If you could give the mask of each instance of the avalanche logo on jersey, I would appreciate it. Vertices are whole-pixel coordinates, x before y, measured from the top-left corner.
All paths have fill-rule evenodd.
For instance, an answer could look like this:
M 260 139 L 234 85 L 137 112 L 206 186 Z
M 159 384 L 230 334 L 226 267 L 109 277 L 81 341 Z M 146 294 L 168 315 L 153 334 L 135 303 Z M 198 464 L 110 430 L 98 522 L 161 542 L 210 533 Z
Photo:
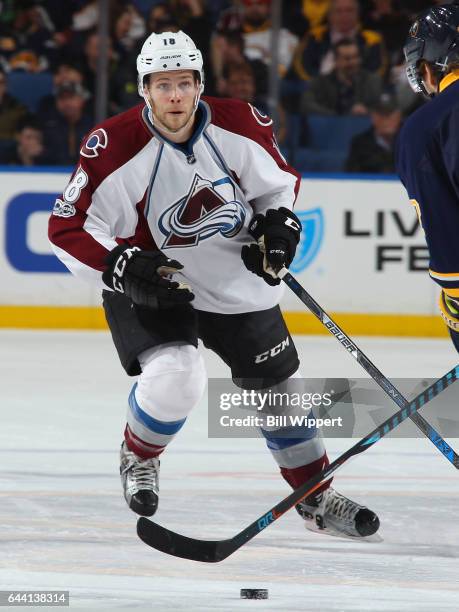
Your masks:
M 231 238 L 238 234 L 244 223 L 246 212 L 241 202 L 237 201 L 235 187 L 229 176 L 213 182 L 195 174 L 191 187 L 188 193 L 162 213 L 158 221 L 158 226 L 165 238 L 161 248 L 192 247 L 198 245 L 200 241 L 207 239 L 219 233 L 226 238 Z
M 107 134 L 105 130 L 100 128 L 90 134 L 90 135 L 80 150 L 80 154 L 88 158 L 93 158 L 98 157 L 99 153 L 98 148 L 105 149 L 108 143 L 108 138 Z
M 295 211 L 301 222 L 303 228 L 301 234 L 300 242 L 298 246 L 295 258 L 290 267 L 290 270 L 295 273 L 299 273 L 310 265 L 318 253 L 323 239 L 324 229 L 324 217 L 321 208 L 317 208 L 306 211 Z

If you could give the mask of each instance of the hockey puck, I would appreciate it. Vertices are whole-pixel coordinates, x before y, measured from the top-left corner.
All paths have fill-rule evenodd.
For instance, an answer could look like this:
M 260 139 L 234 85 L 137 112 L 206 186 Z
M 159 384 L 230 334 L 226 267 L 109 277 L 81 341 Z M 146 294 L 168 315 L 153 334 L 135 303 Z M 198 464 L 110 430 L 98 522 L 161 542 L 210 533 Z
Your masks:
M 251 589 L 245 588 L 240 590 L 240 598 L 245 599 L 268 599 L 268 589 Z

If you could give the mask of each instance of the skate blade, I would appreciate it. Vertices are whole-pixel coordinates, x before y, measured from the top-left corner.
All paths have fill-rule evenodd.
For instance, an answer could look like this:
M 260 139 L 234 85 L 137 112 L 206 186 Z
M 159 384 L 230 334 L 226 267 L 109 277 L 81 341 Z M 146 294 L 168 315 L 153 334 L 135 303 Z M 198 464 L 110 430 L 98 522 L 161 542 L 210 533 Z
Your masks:
M 319 528 L 316 524 L 311 521 L 311 524 L 306 523 L 305 528 L 309 531 L 316 533 L 353 541 L 354 542 L 377 543 L 383 542 L 383 539 L 379 533 L 377 532 L 369 536 L 354 536 L 340 532 L 336 530 L 331 527 L 328 527 L 323 529 Z

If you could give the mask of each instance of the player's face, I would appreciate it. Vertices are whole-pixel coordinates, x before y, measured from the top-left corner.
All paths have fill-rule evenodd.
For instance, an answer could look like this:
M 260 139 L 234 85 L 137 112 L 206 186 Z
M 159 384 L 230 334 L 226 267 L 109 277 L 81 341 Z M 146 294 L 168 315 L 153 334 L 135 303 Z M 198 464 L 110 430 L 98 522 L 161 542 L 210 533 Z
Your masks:
M 189 70 L 182 71 L 173 71 L 165 73 L 155 73 L 151 75 L 146 89 L 153 111 L 156 120 L 170 131 L 175 133 L 180 131 L 190 122 L 195 110 L 195 101 L 199 91 L 199 85 L 196 80 L 193 71 Z

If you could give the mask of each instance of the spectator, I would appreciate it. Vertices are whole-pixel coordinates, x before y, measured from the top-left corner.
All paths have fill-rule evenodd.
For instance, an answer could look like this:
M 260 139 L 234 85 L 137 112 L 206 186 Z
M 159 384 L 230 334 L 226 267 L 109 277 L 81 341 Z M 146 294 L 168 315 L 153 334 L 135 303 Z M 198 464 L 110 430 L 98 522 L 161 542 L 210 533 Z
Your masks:
M 220 47 L 221 37 L 230 32 L 240 32 L 244 36 L 246 56 L 251 60 L 260 60 L 269 66 L 271 59 L 271 24 L 270 20 L 271 0 L 242 0 L 242 13 L 227 12 L 217 26 L 218 34 L 213 38 L 212 60 L 216 76 L 220 77 L 222 70 L 221 52 Z M 278 48 L 279 56 L 279 72 L 282 77 L 290 66 L 296 44 L 298 41 L 297 37 L 285 28 L 281 28 L 279 34 Z
M 304 80 L 308 80 L 320 74 L 329 74 L 334 68 L 334 62 L 333 45 L 343 39 L 352 39 L 357 43 L 360 49 L 362 58 L 362 67 L 372 72 L 377 71 L 383 76 L 386 68 L 386 56 L 381 35 L 371 30 L 362 29 L 359 23 L 359 5 L 357 0 L 331 0 L 327 26 L 320 26 L 305 35 L 296 50 L 293 66 L 296 77 Z
M 95 92 L 97 76 L 99 51 L 100 46 L 99 35 L 95 32 L 90 32 L 87 37 L 84 46 L 84 55 L 82 67 L 85 82 L 92 93 Z M 115 54 L 113 50 L 111 38 L 108 42 L 109 68 L 109 74 L 112 75 L 115 71 L 116 63 Z
M 98 46 L 99 0 L 77 0 L 77 9 L 73 11 L 71 30 L 71 39 L 69 44 L 65 50 L 65 58 L 69 61 L 82 61 L 84 68 L 85 80 L 91 92 L 94 92 L 95 84 L 94 76 L 97 70 L 96 66 L 97 62 Z M 118 5 L 124 0 L 109 0 L 109 20 L 114 14 L 118 15 L 121 10 Z M 110 60 L 114 56 L 113 45 L 113 41 L 109 34 L 109 50 Z
M 365 173 L 395 173 L 394 158 L 394 144 L 401 125 L 401 113 L 394 100 L 384 95 L 371 112 L 372 127 L 365 132 L 354 137 L 351 144 L 350 153 L 346 163 L 346 172 Z
M 80 4 L 79 9 L 73 13 L 72 28 L 73 30 L 78 32 L 83 31 L 83 32 L 91 30 L 96 27 L 99 19 L 98 0 L 84 0 L 78 4 Z
M 268 66 L 271 62 L 271 23 L 270 18 L 271 0 L 243 0 L 243 21 L 242 26 L 245 42 L 245 52 L 248 58 L 252 60 L 258 59 L 264 61 Z M 282 77 L 285 74 L 290 65 L 297 42 L 299 39 L 285 28 L 280 28 L 278 45 L 279 63 L 279 72 Z
M 226 86 L 225 73 L 229 65 L 242 64 L 249 64 L 252 70 L 255 79 L 256 93 L 258 98 L 266 96 L 268 92 L 268 86 L 269 78 L 268 69 L 265 63 L 260 60 L 251 60 L 245 55 L 244 46 L 244 39 L 241 33 L 235 32 L 221 37 L 221 49 L 223 65 L 222 72 L 222 77 L 216 85 L 217 93 L 221 95 L 225 95 Z
M 78 83 L 70 82 L 62 82 L 56 90 L 56 107 L 44 123 L 46 151 L 51 163 L 61 165 L 70 165 L 76 163 L 78 156 L 82 139 L 93 127 L 93 119 L 85 108 L 85 91 Z
M 208 9 L 210 12 L 212 23 L 212 27 L 214 28 L 219 20 L 221 16 L 228 8 L 232 4 L 231 0 L 212 0 L 207 2 Z
M 110 79 L 110 89 L 111 91 L 109 103 L 109 109 L 111 114 L 117 114 L 134 106 L 140 102 L 137 86 L 137 73 L 135 69 L 135 65 L 137 51 L 132 51 L 118 64 L 116 69 Z
M 326 21 L 330 4 L 330 0 L 290 0 L 282 4 L 283 17 L 283 21 L 288 29 L 293 33 L 299 37 L 303 36 L 305 32 L 323 25 Z
M 63 61 L 57 65 L 54 71 L 53 80 L 54 87 L 56 88 L 64 82 L 68 82 L 69 81 L 83 85 L 84 78 L 81 69 L 75 65 L 67 61 Z
M 65 44 L 71 35 L 71 27 L 74 13 L 76 12 L 79 0 L 67 0 L 63 3 L 62 0 L 46 0 L 45 4 L 46 6 L 46 12 L 54 27 L 54 39 L 59 45 L 60 44 Z M 56 35 L 58 35 L 58 40 L 56 40 Z
M 246 63 L 238 63 L 234 64 L 230 64 L 226 67 L 225 74 L 225 79 L 226 87 L 224 92 L 227 97 L 239 99 L 250 103 L 258 108 L 263 114 L 268 114 L 268 109 L 264 100 L 257 98 L 256 85 L 254 74 L 250 64 Z
M 147 28 L 150 33 L 161 33 L 167 31 L 178 31 L 179 27 L 176 21 L 172 11 L 168 4 L 164 2 L 160 2 L 151 8 L 147 21 Z
M 39 0 L 22 0 L 16 11 L 10 31 L 10 48 L 7 59 L 10 69 L 15 70 L 23 70 L 34 72 L 45 70 L 49 66 L 48 56 L 52 55 L 55 45 L 53 38 L 55 28 L 48 15 Z
M 131 4 L 120 7 L 120 9 L 114 12 L 112 16 L 111 33 L 111 38 L 113 41 L 114 50 L 122 59 L 138 46 L 139 39 L 145 38 L 146 29 L 144 20 Z
M 226 95 L 229 97 L 239 99 L 249 103 L 264 115 L 269 114 L 269 110 L 264 100 L 257 97 L 256 91 L 255 76 L 249 63 L 243 64 L 230 64 L 227 68 L 225 76 L 226 78 Z M 286 120 L 285 113 L 281 107 L 277 107 L 276 137 L 280 143 L 284 142 L 286 134 Z
M 316 77 L 312 80 L 309 88 L 303 95 L 302 112 L 329 115 L 363 115 L 369 113 L 369 107 L 375 105 L 382 93 L 382 84 L 381 77 L 362 68 L 362 60 L 359 47 L 355 41 L 350 39 L 343 39 L 333 47 L 335 59 L 335 70 L 329 74 Z
M 41 99 L 38 109 L 38 115 L 43 121 L 47 120 L 49 116 L 54 114 L 56 109 L 56 99 L 55 94 L 59 87 L 64 83 L 74 83 L 80 85 L 83 89 L 85 100 L 87 100 L 90 96 L 89 92 L 84 87 L 84 78 L 81 69 L 74 65 L 66 61 L 64 61 L 57 65 L 53 75 L 54 94 L 48 95 Z
M 0 67 L 0 140 L 6 140 L 13 139 L 16 131 L 17 124 L 28 112 L 26 108 L 17 100 L 7 92 L 7 83 L 6 74 Z
M 410 27 L 410 19 L 399 11 L 394 8 L 394 0 L 372 0 L 372 8 L 364 21 L 365 27 L 379 32 L 383 37 L 391 64 L 400 62 L 402 54 L 402 50 Z
M 304 15 L 308 21 L 311 28 L 319 27 L 319 26 L 325 24 L 330 5 L 330 0 L 303 0 L 302 5 Z
M 44 153 L 43 140 L 43 133 L 37 121 L 34 117 L 25 117 L 18 125 L 15 137 L 15 145 L 9 150 L 4 152 L 0 157 L 0 163 L 10 165 L 33 166 L 46 164 L 47 160 Z
M 169 0 L 169 5 L 180 29 L 184 30 L 191 37 L 191 33 L 196 33 L 205 47 L 208 46 L 209 33 L 211 24 L 209 11 L 206 6 L 205 0 Z M 207 30 L 204 29 L 206 26 Z
M 50 32 L 50 37 L 46 40 L 45 47 L 43 52 L 49 62 L 51 69 L 62 58 L 62 54 L 66 52 L 67 47 L 72 38 L 72 33 L 71 26 L 74 13 L 80 0 L 67 0 L 63 3 L 62 0 L 47 0 L 39 5 L 38 10 L 40 12 L 43 23 L 46 25 Z

